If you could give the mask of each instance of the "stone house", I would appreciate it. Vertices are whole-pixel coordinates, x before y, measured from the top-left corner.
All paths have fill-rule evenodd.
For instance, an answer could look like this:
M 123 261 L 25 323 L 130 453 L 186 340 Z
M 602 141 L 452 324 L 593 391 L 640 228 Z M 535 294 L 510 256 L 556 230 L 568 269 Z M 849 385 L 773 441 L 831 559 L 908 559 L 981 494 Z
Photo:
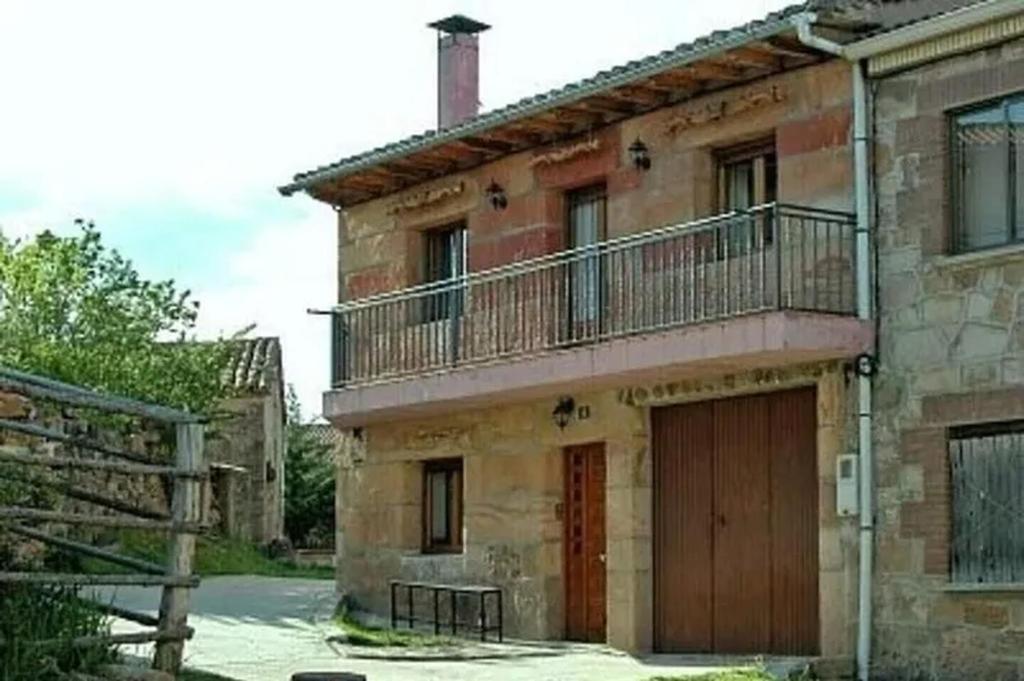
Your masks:
M 979 4 L 970 22 L 939 17 L 916 27 L 918 33 L 937 25 L 929 39 L 873 56 L 866 67 L 877 84 L 874 98 L 879 308 L 878 375 L 875 384 L 876 416 L 874 423 L 878 517 L 874 626 L 880 667 L 919 671 L 924 678 L 1024 679 L 1024 409 L 1024 250 L 1020 241 L 1024 219 L 1024 2 Z
M 1024 252 L 1014 245 L 1019 220 L 1016 119 L 1024 10 L 1020 1 L 907 0 L 892 2 L 808 2 L 488 113 L 477 113 L 479 35 L 489 27 L 459 15 L 438 22 L 439 129 L 296 175 L 281 193 L 303 192 L 337 209 L 340 304 L 333 309 L 333 387 L 324 397 L 324 417 L 349 434 L 338 469 L 337 560 L 339 588 L 368 610 L 388 612 L 388 579 L 494 584 L 505 591 L 505 626 L 514 636 L 607 642 L 628 651 L 786 654 L 858 662 L 858 675 L 912 673 L 962 679 L 964 670 L 993 670 L 1002 678 L 1024 678 L 1024 599 L 1013 561 L 1024 554 L 1024 503 L 1010 484 L 981 494 L 1012 514 L 998 524 L 990 506 L 958 506 L 964 481 L 1024 480 L 1015 430 L 1024 413 L 1015 323 Z M 979 475 L 971 451 L 1004 450 L 1000 474 Z M 973 197 L 993 167 L 1002 173 L 1004 192 Z M 1006 149 L 1004 165 L 969 140 L 994 138 Z M 998 555 L 966 540 L 965 534 L 999 544 Z
M 219 405 L 218 414 L 207 437 L 206 450 L 210 462 L 215 504 L 218 513 L 220 530 L 229 536 L 261 544 L 267 544 L 284 536 L 285 403 L 280 340 L 274 336 L 229 341 L 229 361 L 223 379 L 231 395 Z

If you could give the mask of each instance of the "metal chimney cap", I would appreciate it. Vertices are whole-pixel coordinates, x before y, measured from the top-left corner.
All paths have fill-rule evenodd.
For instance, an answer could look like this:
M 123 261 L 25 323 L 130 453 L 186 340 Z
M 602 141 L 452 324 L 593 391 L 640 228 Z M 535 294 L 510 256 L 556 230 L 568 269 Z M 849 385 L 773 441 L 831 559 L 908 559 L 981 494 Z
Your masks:
M 482 32 L 488 30 L 491 26 L 460 14 L 456 14 L 449 17 L 428 24 L 428 27 L 450 34 L 473 34 Z

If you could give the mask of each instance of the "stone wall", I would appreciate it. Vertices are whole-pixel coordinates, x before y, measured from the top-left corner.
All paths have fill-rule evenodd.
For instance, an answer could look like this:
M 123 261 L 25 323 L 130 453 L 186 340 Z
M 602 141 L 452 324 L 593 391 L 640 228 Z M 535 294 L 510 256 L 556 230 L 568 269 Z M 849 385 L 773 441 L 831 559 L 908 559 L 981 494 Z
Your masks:
M 1024 250 L 1020 246 L 962 255 L 950 255 L 951 213 L 948 110 L 1024 90 L 1024 41 L 1020 40 L 888 77 L 878 85 L 876 102 L 881 371 L 877 381 L 875 434 L 878 494 L 878 538 L 875 641 L 880 672 L 930 679 L 1018 679 L 1024 677 L 1024 593 L 953 593 L 949 581 L 950 499 L 946 441 L 948 426 L 1024 417 Z
M 339 291 L 342 299 L 353 299 L 422 282 L 423 231 L 461 219 L 467 222 L 469 269 L 475 271 L 554 252 L 564 246 L 564 192 L 597 181 L 606 183 L 608 199 L 608 238 L 705 217 L 718 212 L 715 151 L 754 140 L 774 139 L 779 165 L 779 200 L 816 207 L 852 211 L 851 117 L 849 67 L 835 60 L 660 109 L 596 131 L 591 137 L 514 155 L 379 199 L 348 208 L 339 213 Z M 651 170 L 639 171 L 630 163 L 627 147 L 639 136 L 651 148 Z M 493 179 L 505 188 L 508 208 L 495 212 L 484 199 L 483 191 Z M 588 151 L 549 164 L 547 157 L 579 147 Z M 439 200 L 419 197 L 442 196 Z
M 811 384 L 818 386 L 819 549 L 822 653 L 827 656 L 850 655 L 854 636 L 856 581 L 856 530 L 854 521 L 843 521 L 834 513 L 836 456 L 852 450 L 851 407 L 840 366 L 818 365 L 699 380 L 673 381 L 575 395 L 576 403 L 590 413 L 561 430 L 551 421 L 553 399 L 454 413 L 444 418 L 366 427 L 358 439 L 349 439 L 339 462 L 337 510 L 338 584 L 359 606 L 385 616 L 388 611 L 388 579 L 497 584 L 505 591 L 508 634 L 528 638 L 561 638 L 564 632 L 561 505 L 563 497 L 562 450 L 567 445 L 604 441 L 607 459 L 606 505 L 608 642 L 619 648 L 638 652 L 651 650 L 653 621 L 651 520 L 652 508 L 648 417 L 651 406 L 782 389 Z M 421 553 L 422 460 L 458 456 L 464 459 L 464 552 L 456 555 L 429 555 Z
M 173 455 L 172 434 L 160 424 L 149 422 L 97 424 L 88 422 L 74 410 L 57 408 L 28 399 L 20 395 L 0 392 L 0 417 L 85 439 L 117 451 L 124 451 L 159 460 L 169 460 Z M 10 485 L 23 478 L 46 483 L 71 485 L 75 489 L 151 512 L 168 514 L 170 499 L 170 483 L 156 476 L 127 475 L 109 471 L 82 469 L 53 469 L 21 466 L 16 464 L 1 464 L 3 481 Z M 121 515 L 118 511 L 60 494 L 51 486 L 40 484 L 19 484 L 17 497 L 0 502 L 65 512 L 105 516 Z M 16 453 L 96 459 L 112 458 L 89 449 L 74 447 L 6 429 L 0 429 L 0 446 Z M 116 540 L 118 531 L 84 526 L 65 526 L 60 530 L 81 540 L 103 543 Z M 14 540 L 22 549 L 33 543 Z
M 230 502 L 220 499 L 229 487 L 221 484 L 217 495 L 220 505 L 231 504 L 233 521 L 221 529 L 230 536 L 262 544 L 268 543 L 283 536 L 284 510 L 283 490 L 284 474 L 284 458 L 283 407 L 272 391 L 270 394 L 227 399 L 220 406 L 222 414 L 212 425 L 206 443 L 206 457 L 209 462 L 229 464 L 246 470 L 231 475 Z

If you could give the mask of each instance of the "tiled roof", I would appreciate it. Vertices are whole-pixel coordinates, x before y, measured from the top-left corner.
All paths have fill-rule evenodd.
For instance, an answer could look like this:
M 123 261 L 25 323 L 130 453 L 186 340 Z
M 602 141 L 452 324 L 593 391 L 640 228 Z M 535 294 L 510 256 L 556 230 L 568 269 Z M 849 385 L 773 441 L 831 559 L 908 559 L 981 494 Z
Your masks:
M 369 166 L 403 156 L 419 149 L 440 144 L 499 125 L 514 119 L 539 112 L 557 105 L 564 104 L 609 87 L 620 85 L 693 61 L 718 50 L 743 44 L 749 41 L 768 37 L 791 28 L 791 19 L 802 12 L 817 9 L 823 0 L 813 1 L 790 6 L 759 19 L 729 30 L 719 30 L 668 50 L 600 72 L 590 77 L 547 92 L 528 97 L 507 106 L 487 112 L 447 129 L 431 130 L 295 175 L 292 182 L 278 188 L 283 195 L 290 195 L 315 183 L 343 176 Z
M 765 17 L 728 30 L 719 30 L 673 48 L 600 72 L 595 75 L 482 114 L 447 129 L 431 130 L 294 175 L 292 181 L 278 188 L 285 196 L 423 151 L 496 128 L 507 123 L 575 102 L 588 96 L 713 56 L 720 52 L 792 31 L 794 18 L 804 13 L 813 12 L 863 32 L 881 32 L 984 0 L 808 0 L 769 14 Z
M 238 395 L 265 394 L 273 390 L 281 390 L 281 348 L 279 339 L 275 337 L 259 337 L 228 341 L 230 350 L 230 359 L 223 378 L 224 385 Z

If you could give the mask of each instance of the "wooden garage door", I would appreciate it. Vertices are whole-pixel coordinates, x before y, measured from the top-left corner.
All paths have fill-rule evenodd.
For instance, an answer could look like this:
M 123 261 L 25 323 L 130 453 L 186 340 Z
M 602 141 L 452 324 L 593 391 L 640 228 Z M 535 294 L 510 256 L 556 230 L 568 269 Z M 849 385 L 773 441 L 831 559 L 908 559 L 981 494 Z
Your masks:
M 656 409 L 652 414 L 654 474 L 655 647 L 661 652 L 765 653 L 810 655 L 818 653 L 818 547 L 815 391 L 811 388 Z

